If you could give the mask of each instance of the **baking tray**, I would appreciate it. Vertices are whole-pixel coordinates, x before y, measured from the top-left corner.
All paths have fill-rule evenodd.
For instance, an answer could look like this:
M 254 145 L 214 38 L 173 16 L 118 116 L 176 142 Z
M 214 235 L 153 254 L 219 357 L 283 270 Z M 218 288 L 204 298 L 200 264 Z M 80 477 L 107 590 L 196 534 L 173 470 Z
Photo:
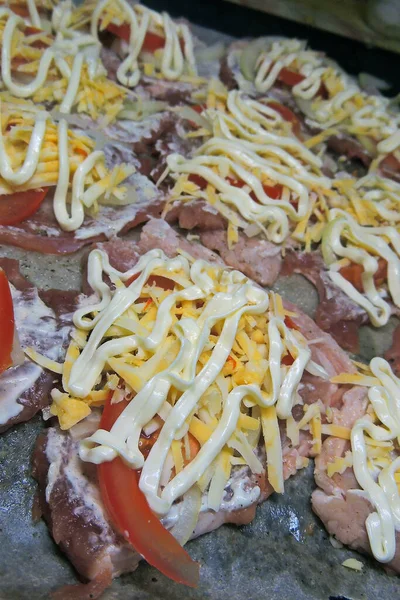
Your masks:
M 256 518 L 250 525 L 238 527 L 227 525 L 186 545 L 192 557 L 201 562 L 201 581 L 199 587 L 193 590 L 175 584 L 147 565 L 141 564 L 135 573 L 120 577 L 104 595 L 104 600 L 310 600 L 372 599 L 391 600 L 400 596 L 400 582 L 367 557 L 361 557 L 364 566 L 362 574 L 346 569 L 340 564 L 347 558 L 360 556 L 345 548 L 337 549 L 333 547 L 323 526 L 311 511 L 310 498 L 314 486 L 311 466 L 285 483 L 285 495 L 274 495 L 258 509 Z M 19 426 L 0 437 L 0 600 L 45 600 L 50 592 L 63 585 L 76 582 L 74 570 L 53 542 L 43 521 L 33 523 L 31 513 L 35 484 L 30 474 L 30 458 L 35 439 L 45 425 L 39 416 L 30 422 Z M 0 246 L 0 255 L 20 259 L 22 272 L 40 288 L 79 289 L 81 281 L 80 266 L 82 252 L 69 257 L 51 257 Z M 314 288 L 299 275 L 279 279 L 275 286 L 276 290 L 312 316 L 318 301 Z M 362 327 L 360 357 L 367 360 L 389 347 L 396 320 L 391 318 L 390 324 L 378 331 Z M 209 15 L 207 22 L 226 27 L 226 31 L 244 35 L 252 33 L 252 20 L 247 20 L 245 31 L 235 31 L 233 21 L 215 19 L 215 10 L 238 8 L 215 1 L 213 20 Z M 230 35 L 196 26 L 195 32 L 208 43 L 231 40 Z M 186 11 L 179 10 L 179 1 L 167 6 L 174 16 L 182 14 L 196 22 L 203 22 L 206 15 L 197 19 L 189 5 Z M 279 24 L 279 34 L 307 37 L 305 33 L 293 33 L 293 23 Z M 254 25 L 254 34 L 278 33 L 276 27 L 268 28 L 269 16 L 262 32 Z M 159 9 L 167 8 L 165 2 L 149 2 L 150 6 Z M 136 238 L 140 232 L 134 231 L 126 237 Z M 207 10 L 208 2 L 200 4 Z

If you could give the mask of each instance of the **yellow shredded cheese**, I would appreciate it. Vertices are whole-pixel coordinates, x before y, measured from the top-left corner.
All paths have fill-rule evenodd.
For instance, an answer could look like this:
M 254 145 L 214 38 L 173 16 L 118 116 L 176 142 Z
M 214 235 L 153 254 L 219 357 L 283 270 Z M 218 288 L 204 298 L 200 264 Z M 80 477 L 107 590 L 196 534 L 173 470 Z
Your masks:
M 63 365 L 42 355 L 33 348 L 29 347 L 24 349 L 24 353 L 34 362 L 40 366 L 48 370 L 58 374 L 62 374 L 63 370 Z
M 348 559 L 346 559 L 343 563 L 342 561 L 342 566 L 346 567 L 346 568 L 361 572 L 364 566 L 364 564 L 360 561 L 356 559 L 352 558 Z
M 261 419 L 262 427 L 266 449 L 268 478 L 269 482 L 277 493 L 283 493 L 284 489 L 282 454 L 279 426 L 275 406 L 261 408 Z

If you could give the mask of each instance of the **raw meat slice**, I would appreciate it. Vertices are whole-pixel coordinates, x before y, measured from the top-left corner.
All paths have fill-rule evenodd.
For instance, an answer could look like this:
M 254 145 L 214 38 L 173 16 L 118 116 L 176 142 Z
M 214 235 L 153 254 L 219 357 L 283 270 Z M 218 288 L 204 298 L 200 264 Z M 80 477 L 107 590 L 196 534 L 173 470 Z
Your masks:
M 289 275 L 293 273 L 300 273 L 316 286 L 319 297 L 319 303 L 315 317 L 316 323 L 325 331 L 329 332 L 340 344 L 346 350 L 357 353 L 359 347 L 358 332 L 360 325 L 368 322 L 368 314 L 352 300 L 337 286 L 330 279 L 320 252 L 297 252 L 288 250 L 282 268 L 282 275 Z
M 10 282 L 13 300 L 15 321 L 21 347 L 31 347 L 49 358 L 57 361 L 62 360 L 71 324 L 71 314 L 75 309 L 79 292 L 62 292 L 58 290 L 39 291 L 20 274 L 17 260 L 1 258 L 0 265 L 5 271 Z M 27 421 L 50 403 L 50 390 L 58 376 L 41 368 L 26 357 L 25 362 L 21 365 L 10 368 L 0 375 L 0 433 L 18 423 Z
M 137 194 L 137 199 L 134 203 L 124 206 L 99 206 L 99 211 L 96 217 L 86 216 L 83 225 L 75 232 L 63 232 L 58 224 L 54 215 L 52 203 L 52 196 L 50 192 L 39 209 L 33 216 L 19 224 L 12 226 L 0 226 L 0 243 L 16 246 L 29 250 L 36 251 L 47 254 L 70 254 L 91 243 L 111 238 L 118 234 L 122 234 L 139 224 L 147 220 L 151 216 L 158 216 L 161 212 L 163 203 L 162 196 L 157 190 L 152 182 L 138 172 L 129 177 L 128 184 L 136 191 L 127 192 Z M 119 145 L 105 148 L 106 155 L 115 157 Z

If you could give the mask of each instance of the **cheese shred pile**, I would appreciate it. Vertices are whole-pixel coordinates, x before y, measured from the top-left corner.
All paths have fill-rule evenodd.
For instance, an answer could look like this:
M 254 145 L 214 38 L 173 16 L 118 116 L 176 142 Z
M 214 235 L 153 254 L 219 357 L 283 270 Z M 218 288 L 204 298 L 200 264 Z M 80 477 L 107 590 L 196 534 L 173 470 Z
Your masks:
M 207 139 L 189 158 L 174 153 L 167 158 L 168 172 L 176 182 L 171 191 L 165 214 L 178 202 L 190 204 L 197 200 L 207 204 L 207 210 L 221 215 L 227 221 L 227 239 L 229 248 L 233 248 L 239 239 L 239 230 L 249 237 L 260 234 L 273 243 L 284 245 L 288 239 L 308 252 L 320 246 L 331 280 L 369 315 L 372 324 L 378 327 L 386 324 L 391 314 L 390 299 L 398 308 L 400 304 L 400 238 L 399 225 L 400 185 L 373 172 L 357 180 L 352 177 L 329 178 L 323 175 L 321 158 L 309 150 L 310 144 L 297 138 L 293 128 L 274 107 L 274 102 L 253 99 L 236 90 L 228 92 L 219 82 L 211 81 L 207 89 L 195 94 L 196 101 L 201 102 L 201 115 L 188 108 L 178 111 L 195 125 L 193 135 Z M 353 275 L 352 265 L 356 265 L 357 273 Z
M 348 76 L 338 67 L 329 63 L 323 54 L 307 49 L 305 43 L 299 40 L 280 40 L 271 42 L 268 48 L 262 51 L 257 59 L 254 83 L 258 92 L 266 92 L 278 81 L 292 81 L 292 94 L 305 114 L 310 126 L 326 129 L 334 127 L 338 130 L 353 135 L 369 150 L 376 156 L 394 153 L 396 160 L 400 160 L 400 116 L 390 109 L 390 100 L 380 95 L 371 95 L 364 92 L 353 79 Z
M 381 358 L 377 357 L 371 360 L 369 367 L 362 365 L 362 373 L 354 374 L 342 374 L 331 379 L 333 383 L 356 385 L 368 387 L 368 405 L 365 415 L 356 421 L 351 430 L 351 450 L 328 465 L 328 476 L 344 472 L 346 468 L 353 467 L 355 476 L 366 498 L 373 508 L 366 521 L 366 527 L 373 554 L 377 560 L 387 563 L 393 559 L 396 551 L 396 532 L 400 531 L 400 457 L 399 453 L 400 425 L 400 380 L 394 374 L 388 362 Z
M 150 251 L 140 259 L 136 267 L 123 274 L 113 269 L 102 251 L 94 250 L 89 257 L 90 282 L 98 297 L 97 303 L 80 308 L 74 315 L 75 330 L 63 365 L 44 363 L 48 368 L 62 372 L 63 391 L 53 390 L 51 412 L 57 416 L 63 429 L 68 429 L 86 417 L 93 408 L 112 398 L 111 402 L 130 401 L 110 432 L 99 430 L 81 444 L 81 458 L 97 463 L 119 454 L 134 468 L 142 468 L 141 487 L 153 509 L 160 514 L 166 514 L 174 501 L 198 481 L 203 490 L 208 490 L 210 508 L 218 509 L 233 468 L 248 466 L 255 476 L 261 476 L 264 470 L 259 448 L 260 438 L 263 434 L 269 481 L 276 491 L 282 493 L 284 478 L 280 421 L 285 419 L 296 442 L 301 429 L 310 430 L 315 437 L 315 453 L 320 451 L 321 421 L 319 411 L 307 411 L 299 423 L 293 423 L 292 407 L 302 401 L 296 389 L 305 369 L 319 369 L 321 376 L 325 372 L 310 360 L 310 351 L 303 335 L 285 323 L 292 313 L 285 310 L 280 297 L 259 288 L 237 271 L 227 271 L 200 260 L 190 262 L 183 256 L 168 260 L 160 250 Z M 152 450 L 146 459 L 140 451 L 141 436 L 158 433 Z M 147 472 L 153 473 L 158 483 L 154 488 L 146 487 Z M 115 287 L 114 293 L 102 280 L 102 273 L 107 273 Z M 37 354 L 32 354 L 32 358 L 41 361 Z M 159 484 L 164 488 L 159 496 Z
M 126 204 L 136 199 L 127 197 L 127 189 L 119 185 L 135 170 L 131 167 L 123 164 L 115 166 L 111 172 L 106 168 L 104 152 L 95 151 L 95 142 L 86 136 L 68 129 L 66 121 L 62 120 L 57 124 L 53 122 L 49 114 L 28 101 L 21 100 L 5 95 L 0 105 L 1 132 L 0 137 L 0 194 L 5 195 L 27 190 L 35 190 L 55 186 L 54 203 L 54 213 L 61 227 L 69 231 L 77 229 L 83 223 L 85 209 L 96 215 L 99 203 L 114 204 Z M 67 205 L 71 202 L 71 215 L 68 214 Z
M 67 34 L 54 37 L 51 33 L 25 25 L 25 22 L 6 9 L 0 9 L 0 45 L 2 49 L 2 61 L 1 71 L 3 83 L 10 93 L 23 98 L 30 98 L 37 103 L 49 103 L 60 108 L 61 112 L 68 113 L 72 110 L 88 115 L 95 121 L 101 117 L 103 126 L 112 122 L 123 108 L 128 91 L 107 77 L 107 73 L 100 59 L 100 45 L 97 39 L 86 34 L 73 33 L 72 38 Z
M 131 5 L 127 0 L 103 0 L 99 2 L 88 0 L 77 11 L 68 9 L 66 14 L 57 16 L 56 28 L 63 31 L 67 28 L 77 29 L 90 24 L 90 30 L 93 37 L 97 38 L 99 31 L 108 30 L 122 39 L 121 49 L 125 57 L 117 71 L 117 78 L 119 82 L 128 87 L 133 87 L 137 85 L 143 72 L 147 75 L 174 81 L 176 80 L 198 82 L 193 46 L 193 40 L 187 24 L 174 22 L 168 14 L 164 12 L 160 14 L 140 4 Z

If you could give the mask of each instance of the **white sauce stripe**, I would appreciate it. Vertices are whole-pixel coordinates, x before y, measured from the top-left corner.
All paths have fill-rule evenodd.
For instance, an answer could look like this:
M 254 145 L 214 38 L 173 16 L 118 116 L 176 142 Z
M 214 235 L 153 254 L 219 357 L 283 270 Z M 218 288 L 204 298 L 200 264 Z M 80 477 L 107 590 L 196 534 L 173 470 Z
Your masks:
M 386 324 L 391 314 L 391 308 L 386 299 L 386 291 L 382 288 L 377 288 L 374 280 L 374 276 L 379 267 L 378 259 L 383 259 L 387 265 L 387 285 L 393 301 L 396 306 L 400 306 L 400 235 L 396 229 L 390 226 L 374 227 L 361 227 L 352 216 L 342 210 L 332 209 L 330 213 L 330 224 L 324 229 L 322 244 L 322 249 L 325 261 L 329 267 L 329 274 L 333 282 L 345 292 L 350 298 L 367 311 L 373 325 L 378 327 Z M 336 262 L 337 257 L 347 259 L 352 263 L 360 265 L 363 270 L 362 279 L 363 293 L 357 290 L 352 283 L 346 280 L 339 272 L 341 263 Z
M 161 76 L 169 80 L 178 80 L 185 72 L 190 75 L 196 75 L 196 67 L 193 49 L 193 40 L 187 25 L 180 23 L 174 23 L 168 14 L 164 12 L 160 14 L 139 4 L 131 6 L 127 0 L 102 0 L 97 5 L 91 16 L 91 35 L 97 38 L 99 28 L 101 29 L 102 20 L 104 16 L 111 17 L 111 22 L 121 26 L 120 14 L 123 15 L 123 24 L 129 25 L 130 29 L 129 50 L 126 57 L 119 67 L 117 73 L 118 81 L 128 87 L 135 87 L 139 82 L 141 74 L 138 60 L 143 48 L 147 34 L 157 31 L 157 35 L 165 38 L 160 67 Z
M 106 77 L 107 72 L 100 58 L 101 45 L 97 37 L 71 29 L 66 29 L 63 25 L 63 18 L 59 23 L 55 16 L 55 20 L 60 27 L 55 36 L 44 31 L 36 34 L 44 38 L 44 43 L 49 46 L 41 50 L 30 44 L 32 36 L 25 33 L 25 21 L 3 7 L 0 11 L 0 18 L 4 23 L 1 48 L 1 74 L 4 87 L 17 98 L 33 98 L 35 102 L 60 103 L 59 109 L 62 114 L 69 114 L 74 107 L 79 112 L 87 113 L 94 121 L 101 115 L 105 123 L 111 122 L 122 109 L 126 90 Z M 15 59 L 22 59 L 22 65 L 14 64 Z M 61 10 L 62 4 L 54 11 Z
M 74 315 L 74 324 L 81 333 L 81 349 L 68 368 L 69 376 L 63 378 L 64 389 L 76 400 L 88 398 L 107 372 L 116 372 L 125 381 L 124 386 L 136 385 L 136 392 L 110 431 L 98 430 L 80 444 L 80 458 L 96 463 L 113 460 L 118 454 L 133 468 L 142 470 L 140 486 L 153 510 L 159 515 L 167 515 L 173 503 L 190 489 L 209 468 L 229 444 L 240 450 L 254 472 L 260 472 L 260 461 L 248 458 L 249 442 L 238 427 L 243 416 L 241 410 L 248 406 L 275 407 L 279 418 L 287 419 L 298 397 L 297 390 L 302 375 L 310 360 L 310 351 L 305 340 L 298 334 L 294 335 L 284 323 L 285 314 L 278 298 L 257 286 L 237 271 L 227 271 L 201 260 L 190 262 L 183 256 L 168 260 L 161 250 L 153 250 L 142 256 L 133 268 L 123 273 L 111 267 L 107 256 L 102 250 L 95 250 L 90 254 L 88 268 L 90 284 L 96 293 L 97 300 L 80 308 Z M 186 466 L 181 464 L 174 477 L 161 485 L 172 448 L 177 452 L 176 441 L 183 440 L 191 427 L 201 427 L 201 447 L 196 455 Z M 252 369 L 262 368 L 261 374 L 253 376 L 254 384 L 239 381 L 230 387 L 223 373 L 230 361 L 237 364 L 238 359 L 232 359 L 233 348 L 238 344 L 247 349 L 246 356 Z M 139 447 L 141 432 L 157 420 L 161 414 L 163 422 L 157 438 L 146 460 Z M 140 312 L 140 300 L 147 294 L 155 294 L 157 299 L 148 329 L 134 319 L 134 307 Z M 268 336 L 269 341 L 262 352 L 242 329 L 247 318 L 256 323 L 255 317 L 264 319 L 265 331 L 258 331 L 257 340 Z M 166 291 L 148 286 L 147 281 L 153 275 L 161 275 L 177 282 L 174 290 Z M 278 473 L 282 468 L 279 439 L 270 454 Z M 218 410 L 207 404 L 226 386 L 223 403 Z M 206 406 L 213 412 L 214 426 L 210 426 L 200 418 Z M 133 334 L 112 336 L 110 331 L 121 326 L 131 328 Z M 132 369 L 132 359 L 148 357 L 139 369 Z M 103 279 L 104 273 L 118 286 L 113 293 Z M 282 359 L 290 351 L 294 364 L 282 366 Z M 179 321 L 172 317 L 178 307 L 183 307 Z M 74 353 L 77 349 L 67 353 L 67 361 Z M 252 428 L 256 421 L 250 418 Z
M 393 373 L 388 363 L 383 358 L 374 358 L 369 365 L 373 374 L 379 381 L 379 385 L 369 387 L 368 396 L 377 417 L 383 425 L 374 423 L 368 415 L 356 421 L 351 433 L 351 441 L 353 460 L 353 469 L 358 482 L 368 495 L 368 499 L 376 511 L 371 513 L 366 520 L 366 526 L 372 551 L 376 559 L 382 562 L 389 562 L 393 559 L 396 548 L 396 531 L 400 531 L 400 498 L 398 488 L 394 476 L 400 467 L 400 457 L 395 457 L 388 466 L 381 469 L 377 477 L 372 475 L 368 462 L 365 434 L 374 440 L 381 442 L 396 440 L 400 434 L 400 381 Z
M 299 99 L 300 108 L 306 106 L 305 110 L 310 126 L 329 128 L 333 126 L 341 126 L 351 134 L 368 135 L 376 144 L 378 153 L 384 155 L 397 150 L 400 145 L 400 116 L 390 110 L 390 100 L 382 96 L 367 94 L 348 76 L 336 66 L 329 63 L 322 53 L 306 49 L 304 42 L 294 39 L 272 41 L 266 50 L 261 52 L 256 65 L 255 86 L 258 91 L 265 93 L 277 82 L 283 69 L 289 70 L 287 82 L 292 86 L 293 97 Z M 328 98 L 319 95 L 322 85 Z M 302 80 L 296 82 L 297 76 L 303 76 Z M 289 83 L 291 78 L 295 85 Z
M 0 132 L 0 173 L 3 185 L 13 192 L 13 188 L 24 185 L 24 189 L 41 189 L 57 182 L 53 203 L 55 218 L 64 231 L 76 231 L 83 223 L 85 216 L 85 206 L 90 208 L 103 196 L 105 205 L 110 196 L 118 195 L 120 199 L 124 197 L 125 189 L 117 187 L 123 180 L 134 172 L 134 167 L 118 164 L 110 173 L 105 166 L 105 154 L 101 151 L 91 151 L 91 140 L 80 136 L 68 130 L 67 121 L 62 118 L 56 127 L 47 112 L 36 109 L 31 113 L 22 106 L 8 101 L 0 105 L 0 110 L 13 125 L 15 129 L 31 130 L 31 135 L 22 165 L 15 170 L 12 165 L 12 159 L 19 160 L 21 153 L 19 146 L 20 138 L 15 138 L 12 131 Z M 55 134 L 58 146 L 55 151 L 53 139 Z M 53 161 L 48 161 L 49 151 L 54 155 Z M 58 177 L 55 177 L 54 169 L 58 169 Z M 132 202 L 137 198 L 132 193 Z M 71 169 L 75 171 L 71 180 Z M 70 202 L 70 216 L 67 207 Z M 49 180 L 50 174 L 54 178 Z M 113 203 L 113 196 L 109 201 Z

